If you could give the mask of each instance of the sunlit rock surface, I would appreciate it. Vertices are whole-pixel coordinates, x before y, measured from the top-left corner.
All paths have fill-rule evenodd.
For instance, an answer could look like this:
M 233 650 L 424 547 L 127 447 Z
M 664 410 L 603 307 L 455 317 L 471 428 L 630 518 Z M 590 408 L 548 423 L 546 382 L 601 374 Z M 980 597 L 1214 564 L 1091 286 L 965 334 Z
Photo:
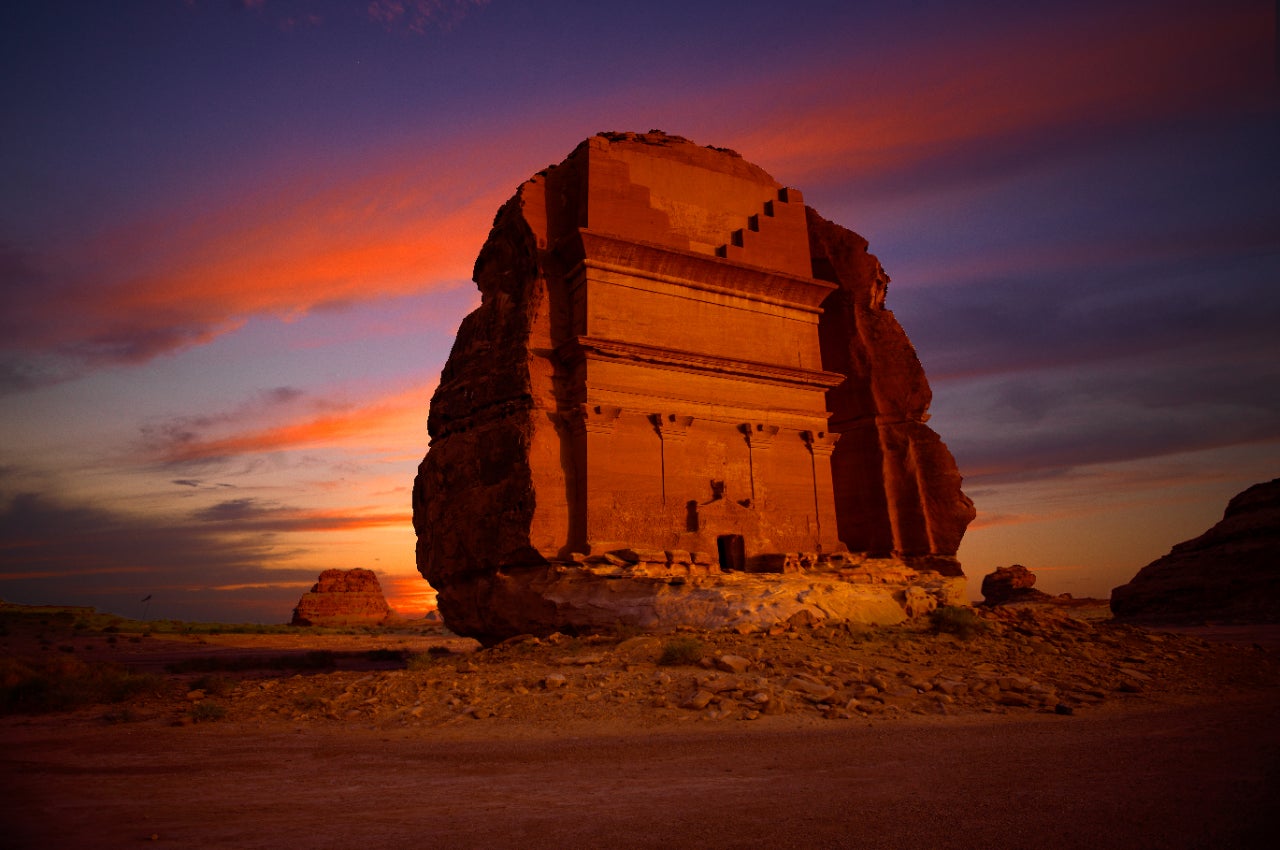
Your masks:
M 1280 478 L 1250 487 L 1230 500 L 1222 520 L 1201 536 L 1174 546 L 1170 553 L 1146 566 L 1128 583 L 1112 590 L 1111 607 L 1117 617 L 1158 621 L 1280 622 Z
M 926 424 L 930 390 L 911 343 L 884 302 L 888 278 L 861 237 L 818 216 L 801 197 L 734 153 L 658 133 L 608 134 L 585 140 L 565 161 L 534 176 L 500 209 L 474 269 L 482 304 L 464 319 L 430 407 L 430 448 L 418 471 L 413 499 L 419 570 L 439 593 L 439 608 L 449 629 L 489 641 L 520 633 L 776 622 L 804 610 L 814 617 L 889 623 L 960 598 L 964 576 L 954 555 L 974 512 L 949 451 Z
M 369 569 L 355 568 L 350 570 L 332 569 L 323 571 L 309 593 L 304 593 L 293 613 L 291 625 L 314 626 L 379 625 L 393 613 L 386 601 L 375 573 Z

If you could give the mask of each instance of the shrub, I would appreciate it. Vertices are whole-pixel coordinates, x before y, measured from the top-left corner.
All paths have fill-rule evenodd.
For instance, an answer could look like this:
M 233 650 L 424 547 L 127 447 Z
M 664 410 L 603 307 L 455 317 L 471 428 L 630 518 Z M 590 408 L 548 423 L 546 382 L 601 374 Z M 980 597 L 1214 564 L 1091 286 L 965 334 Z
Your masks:
M 428 653 L 415 653 L 410 655 L 407 661 L 407 669 L 411 671 L 422 671 L 430 669 L 434 666 L 434 657 Z
M 206 674 L 197 678 L 190 683 L 190 689 L 203 691 L 210 696 L 222 696 L 229 692 L 234 686 L 234 682 L 227 677 L 213 674 Z
M 963 640 L 968 640 L 986 629 L 987 625 L 983 620 L 979 618 L 972 608 L 961 606 L 943 606 L 936 609 L 929 614 L 930 622 L 935 632 L 955 635 Z
M 668 666 L 695 665 L 701 660 L 703 653 L 703 643 L 698 639 L 688 636 L 680 636 L 672 639 L 665 644 L 658 661 L 659 665 Z
M 141 694 L 159 690 L 162 680 L 158 676 L 137 673 L 119 665 L 99 663 L 87 664 L 67 654 L 27 660 L 7 658 L 0 662 L 0 714 L 19 713 L 37 713 L 66 710 L 92 704 L 121 702 Z
M 193 721 L 197 723 L 202 722 L 208 722 L 220 720 L 226 716 L 226 707 L 220 704 L 209 700 L 205 700 L 194 704 L 190 712 L 190 716 Z

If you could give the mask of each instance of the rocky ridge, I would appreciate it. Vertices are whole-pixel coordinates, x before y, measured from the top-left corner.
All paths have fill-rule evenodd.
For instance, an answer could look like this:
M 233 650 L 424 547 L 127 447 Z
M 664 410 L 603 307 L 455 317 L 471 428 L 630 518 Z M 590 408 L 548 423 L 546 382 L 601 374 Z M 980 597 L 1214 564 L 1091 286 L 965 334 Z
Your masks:
M 1111 607 L 1117 617 L 1153 622 L 1194 622 L 1207 620 L 1233 622 L 1280 622 L 1280 478 L 1250 487 L 1230 500 L 1222 520 L 1200 536 L 1172 547 L 1171 552 L 1142 568 L 1130 582 L 1112 590 Z

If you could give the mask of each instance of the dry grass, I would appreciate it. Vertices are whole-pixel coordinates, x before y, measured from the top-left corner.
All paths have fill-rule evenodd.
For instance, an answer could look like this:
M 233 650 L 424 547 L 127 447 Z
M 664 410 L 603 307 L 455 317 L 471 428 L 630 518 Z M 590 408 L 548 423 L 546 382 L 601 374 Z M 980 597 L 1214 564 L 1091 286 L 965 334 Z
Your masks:
M 159 676 L 134 672 L 120 665 L 107 662 L 86 663 L 70 655 L 58 654 L 39 658 L 0 658 L 0 714 L 49 712 L 66 710 L 93 704 L 121 702 L 146 693 L 157 693 L 165 681 Z

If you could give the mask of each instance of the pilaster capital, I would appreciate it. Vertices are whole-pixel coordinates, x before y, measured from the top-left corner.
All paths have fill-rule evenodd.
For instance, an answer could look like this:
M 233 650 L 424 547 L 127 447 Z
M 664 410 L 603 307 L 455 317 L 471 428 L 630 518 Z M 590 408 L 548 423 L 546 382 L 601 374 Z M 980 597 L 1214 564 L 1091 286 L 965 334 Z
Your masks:
M 815 456 L 830 456 L 841 435 L 835 432 L 805 430 L 800 432 L 801 438 Z
M 692 424 L 693 416 L 670 413 L 654 413 L 649 417 L 660 437 L 665 441 L 677 442 L 685 439 Z
M 763 423 L 745 423 L 739 426 L 739 430 L 745 434 L 749 446 L 753 449 L 766 449 L 770 447 L 780 430 L 780 426 Z
M 585 403 L 565 411 L 561 415 L 574 434 L 590 433 L 607 434 L 613 434 L 618 419 L 623 411 L 619 406 Z

